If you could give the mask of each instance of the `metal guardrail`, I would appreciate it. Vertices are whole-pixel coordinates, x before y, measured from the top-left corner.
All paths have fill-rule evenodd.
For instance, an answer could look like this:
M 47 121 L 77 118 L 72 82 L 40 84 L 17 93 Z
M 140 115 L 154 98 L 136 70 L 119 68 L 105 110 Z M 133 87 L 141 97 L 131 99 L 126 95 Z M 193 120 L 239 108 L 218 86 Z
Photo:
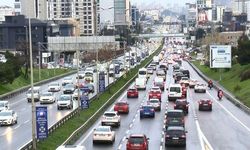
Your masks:
M 228 91 L 222 86 L 218 83 L 214 81 L 213 80 L 214 86 L 214 88 L 218 90 L 219 89 L 223 89 L 224 93 L 224 96 L 236 106 L 243 110 L 245 112 L 250 115 L 250 108 L 245 105 L 236 98 Z M 189 61 L 187 61 L 190 65 L 197 73 L 200 77 L 201 77 L 207 82 L 211 79 L 209 78 L 205 75 L 194 65 Z
M 64 123 L 75 115 L 76 115 L 79 109 L 76 109 L 64 117 L 56 123 L 50 127 L 49 128 L 49 134 L 50 134 L 56 130 L 59 127 L 64 124 Z M 99 113 L 96 113 L 90 117 L 84 124 L 75 131 L 72 134 L 64 143 L 66 143 L 76 135 L 80 130 L 80 128 L 82 129 L 83 127 L 87 125 L 87 123 L 91 121 L 91 118 L 93 118 Z M 137 75 L 137 74 L 129 80 L 125 85 L 112 96 L 101 108 L 105 108 L 103 107 L 110 102 L 112 97 L 113 98 L 117 96 L 116 95 L 120 92 L 123 91 L 126 86 L 128 86 L 130 82 L 134 80 Z M 23 145 L 19 150 L 28 150 L 32 149 L 32 140 L 30 140 L 30 141 Z M 99 96 L 98 93 L 95 96 L 90 99 L 90 103 L 96 98 Z M 117 80 L 109 85 L 108 85 L 106 89 L 107 89 L 118 81 L 119 79 Z M 146 66 L 152 61 L 152 57 L 147 64 L 144 65 Z M 161 51 L 157 52 L 160 53 L 160 52 Z M 39 142 L 39 140 L 36 141 Z M 98 112 L 100 109 L 97 111 Z

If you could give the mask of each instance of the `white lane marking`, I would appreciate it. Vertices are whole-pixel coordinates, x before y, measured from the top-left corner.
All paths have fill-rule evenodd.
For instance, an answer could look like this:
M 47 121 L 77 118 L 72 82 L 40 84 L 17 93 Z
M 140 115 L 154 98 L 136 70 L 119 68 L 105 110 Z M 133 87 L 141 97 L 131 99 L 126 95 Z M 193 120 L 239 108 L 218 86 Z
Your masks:
M 250 128 L 249 128 L 236 117 L 226 108 L 220 103 L 216 100 L 218 99 L 215 99 L 208 91 L 207 93 L 221 108 L 222 108 L 236 121 L 241 125 L 249 132 L 250 132 Z
M 18 125 L 13 129 L 16 129 L 20 127 L 20 125 Z
M 28 120 L 23 123 L 24 124 L 25 124 L 29 122 L 31 120 Z
M 92 133 L 94 131 L 92 130 L 90 131 L 89 131 L 87 135 L 86 135 L 82 141 L 80 141 L 78 145 L 82 145 Z M 127 93 L 125 91 L 124 93 L 118 100 L 119 102 L 122 98 L 123 100 L 123 96 L 124 98 Z M 93 129 L 97 127 L 97 125 L 98 127 L 101 121 L 99 121 L 93 128 Z M 113 108 L 113 107 L 112 105 L 110 110 L 114 109 Z
M 118 150 L 120 150 L 122 146 L 122 144 L 120 144 L 118 148 Z
M 163 148 L 162 144 L 160 147 L 160 150 L 164 149 Z

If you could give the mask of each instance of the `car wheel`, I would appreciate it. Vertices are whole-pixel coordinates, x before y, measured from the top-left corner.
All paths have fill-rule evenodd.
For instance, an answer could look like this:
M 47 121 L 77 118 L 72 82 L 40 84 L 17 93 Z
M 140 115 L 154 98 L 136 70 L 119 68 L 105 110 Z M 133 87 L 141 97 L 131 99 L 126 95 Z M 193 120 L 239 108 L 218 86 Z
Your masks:
M 120 122 L 118 122 L 117 125 L 118 128 L 120 126 Z
M 200 106 L 198 110 L 201 111 L 201 107 Z
M 15 124 L 19 123 L 18 122 L 16 118 Z
M 212 111 L 212 107 L 211 106 L 210 111 Z
M 144 116 L 140 115 L 140 119 L 143 119 L 143 117 Z
M 60 110 L 60 107 L 57 107 L 57 110 Z

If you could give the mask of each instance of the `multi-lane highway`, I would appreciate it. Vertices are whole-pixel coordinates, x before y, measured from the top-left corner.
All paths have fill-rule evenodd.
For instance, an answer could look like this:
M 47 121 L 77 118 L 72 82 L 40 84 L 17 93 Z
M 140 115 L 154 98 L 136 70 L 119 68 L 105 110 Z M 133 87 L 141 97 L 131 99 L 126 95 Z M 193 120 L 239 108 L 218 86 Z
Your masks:
M 1 150 L 12 150 L 21 148 L 31 140 L 31 127 L 32 129 L 31 120 L 31 103 L 28 103 L 26 98 L 26 93 L 22 93 L 9 99 L 4 99 L 9 101 L 10 105 L 10 109 L 11 109 L 17 112 L 18 116 L 18 123 L 12 126 L 1 126 L 0 129 L 0 140 Z M 52 104 L 47 104 L 48 110 L 48 124 L 49 128 L 51 126 L 60 120 L 65 116 L 71 112 L 78 107 L 78 101 L 74 101 L 74 105 L 72 110 L 66 110 L 68 109 L 61 110 L 57 110 L 57 105 L 56 103 Z M 51 83 L 47 83 L 40 86 L 41 91 L 39 92 L 44 92 L 48 91 L 48 85 Z M 94 79 L 95 93 L 91 94 L 90 93 L 90 98 L 96 95 L 96 79 L 97 76 L 95 72 L 94 75 Z M 61 91 L 55 93 L 57 99 L 63 93 L 61 88 Z M 105 77 L 105 82 L 107 87 L 108 80 L 107 74 Z M 70 76 L 74 78 L 74 83 L 76 83 L 76 74 Z M 109 79 L 109 83 L 112 83 L 115 79 L 111 77 Z M 158 43 L 152 46 L 155 50 L 159 45 Z M 59 79 L 52 82 L 57 82 L 62 83 L 62 79 Z M 41 104 L 38 102 L 36 102 L 36 106 L 38 106 Z M 122 55 L 122 57 L 118 58 L 119 59 L 124 60 Z M 150 55 L 153 51 L 151 49 L 150 51 Z M 124 73 L 122 72 L 121 72 L 119 76 L 120 76 Z
M 217 91 L 214 89 L 209 90 L 205 93 L 194 93 L 194 89 L 188 89 L 187 99 L 190 103 L 189 109 L 189 113 L 185 118 L 185 127 L 188 132 L 187 135 L 187 143 L 186 148 L 177 148 L 181 149 L 197 150 L 204 149 L 213 149 L 248 150 L 250 146 L 248 139 L 250 139 L 250 117 L 241 110 L 226 99 L 224 98 L 220 101 L 217 100 Z M 164 116 L 166 109 L 173 109 L 173 102 L 168 102 L 167 97 L 167 91 L 163 92 L 162 108 L 161 112 L 156 112 L 155 118 L 140 119 L 139 114 L 140 106 L 148 101 L 148 91 L 153 84 L 153 80 L 156 75 L 154 73 L 150 78 L 147 84 L 147 91 L 139 91 L 139 98 L 128 99 L 125 91 L 116 101 L 124 100 L 128 102 L 130 107 L 130 111 L 129 114 L 121 114 L 121 126 L 117 128 L 113 128 L 116 133 L 115 143 L 106 145 L 102 144 L 93 145 L 92 137 L 93 135 L 93 129 L 100 125 L 100 119 L 75 143 L 78 145 L 82 145 L 91 150 L 104 149 L 108 150 L 113 149 L 126 149 L 126 138 L 131 133 L 145 133 L 149 139 L 149 150 L 165 149 L 164 138 Z M 213 112 L 205 111 L 198 111 L 198 100 L 202 98 L 213 99 Z M 183 61 L 183 67 L 189 70 L 191 78 L 196 79 L 201 82 L 205 82 L 192 68 L 188 63 Z M 171 65 L 170 66 L 167 74 L 166 87 L 174 81 L 172 76 L 173 72 Z M 176 149 L 174 146 L 167 149 Z M 109 109 L 110 110 L 114 109 L 112 105 Z

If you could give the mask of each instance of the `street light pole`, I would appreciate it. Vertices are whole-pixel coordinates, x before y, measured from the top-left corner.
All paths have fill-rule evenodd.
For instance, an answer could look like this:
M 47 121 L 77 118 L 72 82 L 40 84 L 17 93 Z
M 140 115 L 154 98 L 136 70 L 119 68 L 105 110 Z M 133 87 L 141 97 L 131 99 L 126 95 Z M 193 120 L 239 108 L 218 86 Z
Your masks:
M 35 129 L 36 131 L 35 111 L 34 93 L 33 76 L 33 67 L 32 52 L 32 45 L 31 30 L 31 26 L 30 17 L 29 19 L 29 44 L 30 58 L 30 62 L 31 78 L 31 92 L 32 108 L 32 145 L 34 150 L 36 150 L 36 133 Z
M 39 60 L 39 82 L 41 79 L 41 59 L 40 61 L 41 57 L 41 51 L 40 53 L 41 48 L 40 45 L 41 47 L 40 42 L 38 42 L 38 46 Z

